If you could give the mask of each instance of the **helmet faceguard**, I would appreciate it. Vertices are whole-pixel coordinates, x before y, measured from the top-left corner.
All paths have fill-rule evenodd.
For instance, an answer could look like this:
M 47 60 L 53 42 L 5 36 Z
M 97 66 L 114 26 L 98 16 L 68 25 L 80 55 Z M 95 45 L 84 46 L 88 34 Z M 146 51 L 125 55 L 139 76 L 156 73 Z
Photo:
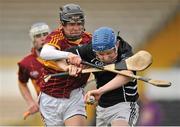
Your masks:
M 93 51 L 98 52 L 100 52 L 115 48 L 116 48 L 116 43 L 117 41 L 116 36 L 114 32 L 111 28 L 107 27 L 102 27 L 98 29 L 93 33 L 92 41 L 92 45 Z
M 29 33 L 31 39 L 34 40 L 34 36 L 38 34 L 46 33 L 50 33 L 50 29 L 48 25 L 46 23 L 40 22 L 41 23 L 36 23 L 31 26 Z

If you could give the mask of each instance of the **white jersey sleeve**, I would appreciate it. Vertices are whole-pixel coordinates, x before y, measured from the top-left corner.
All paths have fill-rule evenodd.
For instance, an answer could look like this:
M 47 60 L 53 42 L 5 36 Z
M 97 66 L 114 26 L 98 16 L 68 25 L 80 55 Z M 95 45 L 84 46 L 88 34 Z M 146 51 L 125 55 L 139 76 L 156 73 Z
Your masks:
M 42 49 L 40 53 L 40 57 L 43 59 L 48 60 L 54 60 L 67 59 L 69 54 L 69 52 L 57 50 L 55 47 L 47 44 L 45 44 Z

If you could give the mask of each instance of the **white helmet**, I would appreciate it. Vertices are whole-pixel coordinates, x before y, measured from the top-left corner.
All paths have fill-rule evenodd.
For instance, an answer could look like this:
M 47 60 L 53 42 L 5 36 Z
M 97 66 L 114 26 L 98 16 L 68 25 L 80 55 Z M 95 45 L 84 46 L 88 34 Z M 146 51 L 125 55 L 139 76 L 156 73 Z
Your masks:
M 38 23 L 36 23 L 31 26 L 29 33 L 31 39 L 34 40 L 34 37 L 35 35 L 47 32 L 50 33 L 50 29 L 48 25 L 46 23 L 40 22 Z

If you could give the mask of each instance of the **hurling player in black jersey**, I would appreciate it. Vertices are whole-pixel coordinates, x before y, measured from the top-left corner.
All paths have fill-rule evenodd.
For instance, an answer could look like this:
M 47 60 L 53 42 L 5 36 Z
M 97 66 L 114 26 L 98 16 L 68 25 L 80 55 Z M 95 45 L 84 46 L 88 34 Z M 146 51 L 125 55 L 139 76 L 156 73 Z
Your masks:
M 126 126 L 133 125 L 136 123 L 139 113 L 139 107 L 136 102 L 139 96 L 137 90 L 137 81 L 133 81 L 129 78 L 124 76 L 109 72 L 98 72 L 94 73 L 95 79 L 96 79 L 97 89 L 95 90 L 88 91 L 85 97 L 86 101 L 89 96 L 93 95 L 98 102 L 98 105 L 96 111 L 97 114 L 96 119 L 96 126 L 105 126 L 109 125 L 114 126 Z M 111 28 L 107 27 L 102 27 L 93 32 L 92 43 L 77 48 L 76 51 L 80 55 L 82 59 L 97 65 L 104 65 L 121 62 L 123 60 L 133 55 L 131 46 L 121 38 L 116 36 L 114 32 Z M 133 72 L 128 70 L 120 70 L 128 73 L 133 74 Z

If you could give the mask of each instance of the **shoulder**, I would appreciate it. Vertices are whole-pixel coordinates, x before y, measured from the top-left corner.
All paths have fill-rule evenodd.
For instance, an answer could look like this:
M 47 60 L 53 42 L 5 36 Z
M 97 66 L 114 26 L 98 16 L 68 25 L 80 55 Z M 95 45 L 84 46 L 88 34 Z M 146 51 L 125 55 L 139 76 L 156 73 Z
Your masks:
M 85 39 L 86 38 L 92 39 L 92 34 L 90 32 L 84 31 L 82 35 Z
M 55 29 L 55 30 L 51 32 L 48 36 L 52 36 L 59 35 L 61 32 L 62 34 L 62 29 Z
M 83 44 L 90 43 L 92 39 L 92 37 L 91 33 L 87 32 L 83 32 L 82 35 L 81 39 L 82 37 L 82 42 Z
M 128 43 L 130 42 L 128 42 L 123 39 L 120 40 L 120 41 L 122 48 L 125 48 L 132 49 L 131 45 Z
M 19 67 L 20 66 L 24 66 L 24 67 L 29 65 L 30 62 L 35 60 L 36 58 L 32 53 L 26 56 L 18 62 Z
M 119 60 L 127 58 L 133 55 L 133 53 L 131 45 L 127 42 L 121 38 L 119 43 L 118 54 L 119 58 L 120 56 Z
M 85 31 L 84 34 L 90 37 L 92 37 L 92 34 L 89 32 Z
M 78 47 L 78 49 L 83 59 L 88 60 L 86 61 L 91 60 L 95 57 L 94 53 L 92 49 L 92 43 L 87 43 L 89 44 L 85 44 Z
M 132 46 L 126 41 L 121 38 L 119 42 L 119 50 L 122 52 L 132 51 Z
M 46 39 L 46 41 L 48 41 L 54 39 L 63 40 L 64 39 L 64 35 L 62 29 L 60 28 L 58 29 L 56 29 L 49 34 Z

